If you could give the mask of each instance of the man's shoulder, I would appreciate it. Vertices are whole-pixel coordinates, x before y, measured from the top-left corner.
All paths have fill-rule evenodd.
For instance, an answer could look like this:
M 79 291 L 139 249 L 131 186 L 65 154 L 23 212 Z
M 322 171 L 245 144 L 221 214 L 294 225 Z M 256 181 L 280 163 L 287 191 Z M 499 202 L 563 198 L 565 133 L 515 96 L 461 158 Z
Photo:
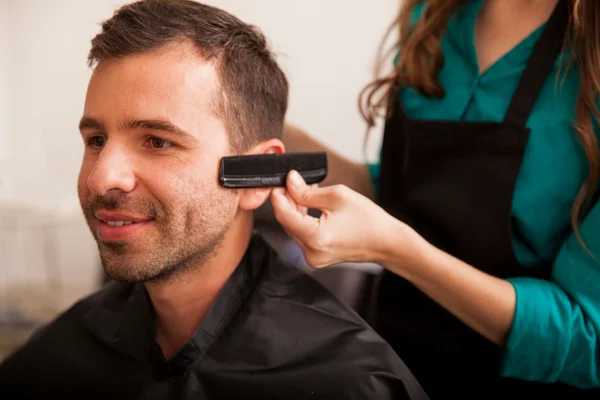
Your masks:
M 134 290 L 136 290 L 136 285 L 112 281 L 107 283 L 101 288 L 85 296 L 78 300 L 56 317 L 46 328 L 56 327 L 63 324 L 76 325 L 81 324 L 89 314 L 99 309 L 108 308 L 117 312 L 125 307 Z
M 393 365 L 397 360 L 395 353 L 391 348 L 358 313 L 336 296 L 314 277 L 277 258 L 263 277 L 253 294 L 249 312 L 263 313 L 270 319 L 272 326 L 271 336 L 276 334 L 301 337 L 304 344 L 311 342 L 335 346 L 335 356 L 339 361 L 343 358 L 350 362 L 355 359 L 365 360 L 365 354 L 377 355 L 378 359 L 375 363 Z M 294 351 L 315 351 L 309 348 L 303 350 L 303 346 L 296 346 Z
M 372 329 L 357 312 L 331 292 L 328 288 L 312 275 L 284 261 L 275 253 L 272 257 L 254 292 L 255 296 L 265 296 L 270 299 L 280 308 L 287 311 L 290 317 L 309 318 L 317 318 L 323 320 L 334 320 L 345 326 L 352 325 L 359 329 L 363 329 L 375 333 Z
M 230 334 L 218 347 L 222 354 L 230 354 L 237 362 L 260 369 L 279 369 L 283 375 L 292 370 L 310 380 L 305 389 L 314 389 L 314 393 L 323 393 L 332 389 L 337 399 L 365 398 L 392 399 L 426 399 L 420 386 L 412 374 L 390 346 L 349 306 L 339 299 L 314 277 L 285 262 L 271 249 L 271 255 L 265 263 L 261 276 L 244 305 L 229 327 Z M 249 342 L 258 345 L 252 352 L 242 351 Z
M 77 301 L 58 315 L 52 320 L 39 328 L 32 334 L 25 344 L 19 348 L 20 352 L 31 348 L 46 347 L 60 351 L 60 343 L 65 344 L 68 348 L 65 338 L 69 337 L 73 338 L 74 335 L 82 334 L 86 320 L 94 311 L 103 307 L 110 307 L 117 309 L 125 304 L 135 286 L 114 282 L 110 282 L 100 289 L 84 297 Z
M 26 342 L 7 356 L 0 366 L 0 394 L 13 391 L 22 392 L 52 387 L 61 390 L 60 386 L 70 379 L 74 379 L 73 386 L 78 384 L 75 374 L 79 374 L 83 377 L 88 375 L 89 368 L 102 352 L 102 348 L 93 337 L 87 323 L 94 320 L 95 311 L 107 306 L 112 307 L 116 310 L 128 295 L 131 290 L 127 285 L 116 283 L 110 283 L 98 291 L 83 298 L 64 311 L 53 320 L 40 328 L 30 336 Z M 37 389 L 30 386 L 34 384 L 42 385 Z

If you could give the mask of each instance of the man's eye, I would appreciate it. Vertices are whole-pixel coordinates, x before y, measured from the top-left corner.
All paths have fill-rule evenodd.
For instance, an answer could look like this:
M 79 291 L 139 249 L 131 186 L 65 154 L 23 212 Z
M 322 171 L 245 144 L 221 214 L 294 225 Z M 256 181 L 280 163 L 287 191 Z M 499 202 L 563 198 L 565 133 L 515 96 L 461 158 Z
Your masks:
M 149 143 L 152 148 L 157 149 L 163 149 L 171 147 L 173 147 L 173 144 L 163 139 L 159 138 L 154 138 L 154 137 L 149 139 Z
M 99 148 L 103 147 L 106 143 L 106 138 L 102 136 L 92 136 L 88 138 L 87 142 L 88 146 Z

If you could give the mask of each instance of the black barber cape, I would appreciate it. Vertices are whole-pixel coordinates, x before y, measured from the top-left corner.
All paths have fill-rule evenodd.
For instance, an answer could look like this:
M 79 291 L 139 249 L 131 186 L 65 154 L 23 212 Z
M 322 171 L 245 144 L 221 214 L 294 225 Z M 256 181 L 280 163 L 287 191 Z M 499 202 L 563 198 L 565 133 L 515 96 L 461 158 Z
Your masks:
M 411 373 L 390 347 L 351 310 L 311 277 L 284 263 L 261 237 L 254 236 L 242 262 L 230 278 L 192 339 L 169 360 L 165 361 L 159 346 L 154 342 L 153 311 L 143 284 L 110 283 L 100 291 L 79 302 L 34 336 L 0 366 L 0 400 L 56 397 L 62 399 L 279 399 L 426 399 L 424 392 Z

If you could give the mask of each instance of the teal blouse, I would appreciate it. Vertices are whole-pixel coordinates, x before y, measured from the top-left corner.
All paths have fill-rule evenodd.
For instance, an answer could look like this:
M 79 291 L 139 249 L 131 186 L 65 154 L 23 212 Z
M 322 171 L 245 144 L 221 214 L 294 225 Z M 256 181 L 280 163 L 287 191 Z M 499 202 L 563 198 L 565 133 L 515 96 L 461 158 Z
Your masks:
M 509 279 L 516 291 L 516 311 L 505 354 L 502 372 L 503 376 L 546 382 L 560 381 L 580 387 L 600 386 L 600 202 L 594 206 L 580 225 L 580 233 L 589 250 L 599 258 L 593 259 L 578 242 L 570 227 L 572 205 L 582 183 L 587 177 L 589 165 L 582 148 L 578 143 L 573 125 L 579 82 L 575 63 L 561 85 L 554 79 L 547 80 L 527 124 L 531 131 L 514 194 L 512 212 L 514 218 L 513 245 L 518 260 L 528 269 L 552 265 L 552 281 L 527 278 Z M 506 111 L 532 50 L 539 38 L 543 27 L 539 28 L 483 73 L 479 75 L 474 40 L 475 20 L 483 0 L 473 0 L 450 21 L 441 46 L 446 61 L 439 77 L 447 93 L 443 99 L 424 98 L 411 89 L 400 91 L 401 100 L 408 115 L 416 119 L 444 119 L 466 121 L 501 121 Z M 373 164 L 370 168 L 376 187 L 379 173 L 379 164 Z M 554 77 L 558 71 L 559 63 L 568 59 L 564 53 L 555 65 Z M 415 19 L 419 18 L 424 5 L 420 5 L 415 11 Z

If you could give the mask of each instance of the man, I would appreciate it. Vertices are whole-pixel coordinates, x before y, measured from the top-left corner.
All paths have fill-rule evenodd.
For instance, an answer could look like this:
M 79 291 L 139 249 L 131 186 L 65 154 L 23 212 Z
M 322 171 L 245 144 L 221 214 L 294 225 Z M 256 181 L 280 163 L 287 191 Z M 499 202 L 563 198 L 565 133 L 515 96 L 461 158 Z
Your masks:
M 0 368 L 0 398 L 5 399 L 59 395 L 63 398 L 158 399 L 425 399 L 422 389 L 388 345 L 347 308 L 311 278 L 284 264 L 253 230 L 252 212 L 269 196 L 269 189 L 224 190 L 218 183 L 218 164 L 224 155 L 284 152 L 280 139 L 287 105 L 287 82 L 258 31 L 221 10 L 186 0 L 146 0 L 121 7 L 102 27 L 102 32 L 92 40 L 89 62 L 95 68 L 89 84 L 80 130 L 85 147 L 78 185 L 80 204 L 98 246 L 104 270 L 117 281 L 73 306 L 12 355 Z

